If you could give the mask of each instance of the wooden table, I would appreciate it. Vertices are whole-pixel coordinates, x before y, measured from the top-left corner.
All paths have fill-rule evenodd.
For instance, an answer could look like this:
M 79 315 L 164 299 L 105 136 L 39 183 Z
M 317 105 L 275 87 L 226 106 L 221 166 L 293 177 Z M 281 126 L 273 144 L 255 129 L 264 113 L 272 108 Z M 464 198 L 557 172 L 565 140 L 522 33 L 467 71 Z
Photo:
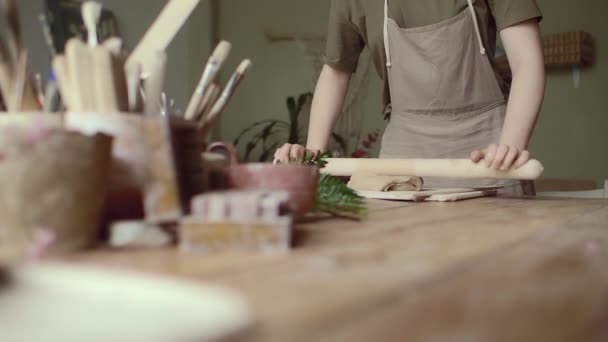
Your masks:
M 72 261 L 148 271 L 219 283 L 242 291 L 250 301 L 259 318 L 256 330 L 244 341 L 519 341 L 608 341 L 608 201 L 581 200 L 488 198 L 457 203 L 424 203 L 370 202 L 370 214 L 362 223 L 336 219 L 308 223 L 298 228 L 298 246 L 289 256 L 203 256 L 181 254 L 174 250 L 138 251 L 100 251 L 72 257 Z

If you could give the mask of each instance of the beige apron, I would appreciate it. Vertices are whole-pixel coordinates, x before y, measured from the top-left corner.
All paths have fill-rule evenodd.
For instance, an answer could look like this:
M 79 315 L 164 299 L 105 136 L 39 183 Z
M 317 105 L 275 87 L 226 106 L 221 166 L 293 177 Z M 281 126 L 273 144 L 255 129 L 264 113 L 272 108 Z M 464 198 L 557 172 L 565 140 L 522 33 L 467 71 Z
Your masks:
M 499 141 L 506 111 L 506 99 L 497 81 L 492 67 L 484 49 L 472 1 L 468 0 L 469 11 L 465 11 L 445 21 L 427 26 L 404 29 L 388 16 L 388 0 L 384 2 L 384 35 L 387 63 L 387 72 L 391 97 L 390 119 L 383 137 L 380 158 L 468 158 L 473 150 L 484 148 Z M 500 181 L 489 179 L 461 179 L 425 178 L 425 186 L 435 188 L 494 186 L 505 186 L 504 194 L 523 194 L 522 182 L 516 181 Z

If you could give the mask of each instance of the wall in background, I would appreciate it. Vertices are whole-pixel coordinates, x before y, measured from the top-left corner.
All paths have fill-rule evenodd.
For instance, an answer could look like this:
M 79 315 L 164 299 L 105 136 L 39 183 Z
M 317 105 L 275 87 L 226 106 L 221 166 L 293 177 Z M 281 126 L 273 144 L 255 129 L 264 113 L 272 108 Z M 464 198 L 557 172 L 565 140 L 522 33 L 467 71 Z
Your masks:
M 168 50 L 169 59 L 167 85 L 170 94 L 181 107 L 185 107 L 189 98 L 197 76 L 191 72 L 196 68 L 195 63 L 200 65 L 202 59 L 207 58 L 210 49 L 209 28 L 209 5 L 208 1 L 203 1 L 201 6 L 199 6 L 186 27 L 180 32 Z M 102 0 L 101 2 L 117 16 L 121 33 L 127 47 L 132 49 L 159 13 L 165 4 L 167 0 Z M 33 71 L 46 74 L 49 67 L 49 59 L 45 47 L 42 33 L 37 16 L 43 12 L 43 0 L 20 0 L 19 4 L 24 33 L 30 53 Z
M 608 22 L 602 14 L 608 12 L 608 2 L 599 0 L 580 0 L 575 2 L 563 0 L 538 0 L 544 14 L 543 30 L 545 34 L 567 31 L 585 30 L 594 36 L 596 48 L 596 63 L 593 67 L 583 70 L 580 88 L 575 89 L 571 71 L 555 72 L 549 73 L 545 105 L 531 147 L 532 153 L 546 165 L 546 176 L 603 180 L 608 178 Z
M 222 125 L 222 138 L 231 140 L 236 137 L 240 131 L 253 122 L 269 118 L 287 118 L 286 98 L 314 90 L 311 86 L 311 74 L 302 51 L 295 42 L 269 42 L 264 35 L 265 29 L 280 34 L 302 33 L 307 34 L 325 34 L 327 26 L 330 2 L 326 0 L 293 1 L 287 0 L 221 0 L 221 37 L 233 43 L 233 52 L 226 68 L 233 69 L 243 57 L 247 57 L 253 60 L 253 68 L 224 115 Z M 367 127 L 379 127 L 382 123 L 380 111 L 380 97 L 377 85 L 371 87 L 375 90 L 368 94 L 366 124 Z
M 592 68 L 583 71 L 581 87 L 574 90 L 571 71 L 552 73 L 548 76 L 547 98 L 531 147 L 534 157 L 539 159 L 546 165 L 546 177 L 584 178 L 602 180 L 608 178 L 608 116 L 607 100 L 608 96 L 608 23 L 601 14 L 608 12 L 608 2 L 599 0 L 582 0 L 575 2 L 563 0 L 538 0 L 545 15 L 543 26 L 544 33 L 578 30 L 586 30 L 595 37 L 597 48 L 597 64 Z M 236 0 L 222 0 L 221 5 L 221 36 L 235 43 L 235 50 L 228 66 L 233 67 L 237 62 L 236 58 L 247 56 L 253 60 L 255 67 L 223 117 L 222 135 L 226 139 L 233 139 L 238 132 L 249 124 L 260 119 L 284 116 L 286 112 L 284 103 L 285 97 L 309 90 L 307 67 L 300 51 L 294 43 L 269 43 L 263 36 L 265 28 L 281 33 L 325 33 L 329 4 L 328 0 L 258 0 L 254 1 Z M 378 79 L 374 76 L 373 83 L 367 96 L 366 117 L 364 124 L 368 130 L 384 126 L 379 111 L 380 100 Z

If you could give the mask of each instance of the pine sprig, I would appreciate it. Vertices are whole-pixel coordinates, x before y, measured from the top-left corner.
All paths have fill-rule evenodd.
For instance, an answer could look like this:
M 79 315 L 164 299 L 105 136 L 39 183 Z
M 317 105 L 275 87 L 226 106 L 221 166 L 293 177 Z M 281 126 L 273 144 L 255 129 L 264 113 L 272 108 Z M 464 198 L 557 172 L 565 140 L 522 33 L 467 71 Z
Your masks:
M 323 174 L 320 179 L 319 188 L 315 203 L 314 211 L 330 213 L 336 214 L 345 213 L 357 215 L 362 215 L 366 213 L 365 201 L 356 192 L 351 189 L 339 179 L 331 175 Z
M 339 215 L 344 214 L 362 215 L 366 213 L 365 201 L 356 192 L 351 189 L 338 178 L 327 174 L 321 175 L 313 212 L 322 212 Z M 290 163 L 305 165 L 313 165 L 323 169 L 326 166 L 329 153 L 316 153 L 307 151 L 303 157 L 298 159 L 291 159 Z
M 324 168 L 327 163 L 326 158 L 330 157 L 328 152 L 319 153 L 321 152 L 316 152 L 306 151 L 303 157 L 298 159 L 291 158 L 290 163 L 296 164 L 307 165 L 311 165 L 316 166 L 320 168 Z

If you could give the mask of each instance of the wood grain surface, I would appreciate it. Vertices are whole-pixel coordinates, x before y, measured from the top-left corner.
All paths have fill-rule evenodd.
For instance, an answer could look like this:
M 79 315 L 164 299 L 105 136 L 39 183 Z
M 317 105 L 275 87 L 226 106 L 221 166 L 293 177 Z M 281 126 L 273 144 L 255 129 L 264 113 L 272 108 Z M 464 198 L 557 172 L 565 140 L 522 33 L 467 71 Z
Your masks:
M 161 250 L 96 251 L 67 257 L 67 261 L 137 270 L 217 283 L 244 292 L 258 317 L 259 325 L 244 341 L 588 341 L 603 341 L 607 338 L 605 324 L 608 318 L 608 200 L 514 199 L 497 197 L 452 203 L 415 203 L 370 201 L 369 216 L 360 222 L 341 219 L 312 219 L 296 228 L 297 245 L 289 255 L 265 255 L 231 254 L 199 256 L 179 252 L 172 248 Z

